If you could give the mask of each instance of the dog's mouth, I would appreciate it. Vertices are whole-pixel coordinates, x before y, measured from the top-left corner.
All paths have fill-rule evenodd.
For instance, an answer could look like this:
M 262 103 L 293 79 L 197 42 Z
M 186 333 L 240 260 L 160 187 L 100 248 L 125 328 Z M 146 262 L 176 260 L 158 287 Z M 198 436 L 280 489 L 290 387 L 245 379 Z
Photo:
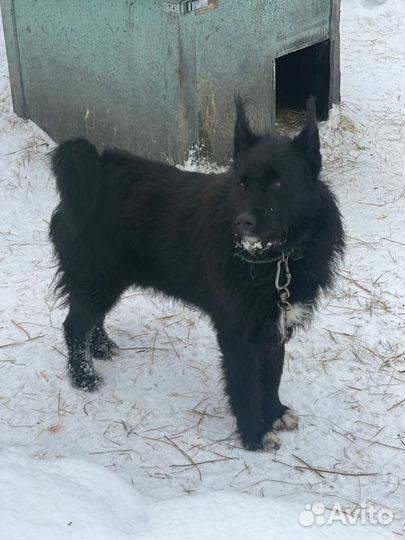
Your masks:
M 272 250 L 279 251 L 283 245 L 286 241 L 286 236 L 282 239 L 269 238 L 265 240 L 263 240 L 255 236 L 244 235 L 236 241 L 236 247 L 241 248 L 251 254 L 259 255 L 267 251 Z

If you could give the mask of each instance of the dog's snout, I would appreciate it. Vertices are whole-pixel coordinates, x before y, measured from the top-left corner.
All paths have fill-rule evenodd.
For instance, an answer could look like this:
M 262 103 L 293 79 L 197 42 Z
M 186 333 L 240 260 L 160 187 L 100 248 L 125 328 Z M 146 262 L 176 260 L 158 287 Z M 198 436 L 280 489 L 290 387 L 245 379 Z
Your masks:
M 252 232 L 254 228 L 256 225 L 257 221 L 254 215 L 250 212 L 242 212 L 237 216 L 236 220 L 236 224 L 239 229 L 243 232 Z

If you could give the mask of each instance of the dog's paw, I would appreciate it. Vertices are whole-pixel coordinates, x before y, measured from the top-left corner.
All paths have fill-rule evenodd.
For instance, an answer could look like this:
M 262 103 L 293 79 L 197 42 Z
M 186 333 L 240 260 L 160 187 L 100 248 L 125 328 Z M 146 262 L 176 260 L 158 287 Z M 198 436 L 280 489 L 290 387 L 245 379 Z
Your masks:
M 102 383 L 102 378 L 97 374 L 93 371 L 92 373 L 87 373 L 79 372 L 69 369 L 68 371 L 70 380 L 73 386 L 80 389 L 85 391 L 92 392 L 97 391 L 100 387 Z
M 277 434 L 273 431 L 269 431 L 263 436 L 262 441 L 262 450 L 265 451 L 273 450 L 278 450 L 281 446 L 281 441 Z
M 247 450 L 256 451 L 267 451 L 280 448 L 281 444 L 281 441 L 277 434 L 272 430 L 264 429 L 261 433 L 254 437 L 242 437 L 242 439 L 244 446 Z
M 290 409 L 286 409 L 282 416 L 274 421 L 272 425 L 272 429 L 277 431 L 288 430 L 293 430 L 298 428 L 299 421 L 299 417 L 294 411 Z

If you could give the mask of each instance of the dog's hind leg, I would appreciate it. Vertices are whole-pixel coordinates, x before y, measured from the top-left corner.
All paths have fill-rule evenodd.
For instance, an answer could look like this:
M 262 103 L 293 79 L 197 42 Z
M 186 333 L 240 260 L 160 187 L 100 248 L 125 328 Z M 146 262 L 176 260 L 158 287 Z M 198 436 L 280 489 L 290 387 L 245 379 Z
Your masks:
M 86 390 L 92 391 L 97 389 L 102 379 L 95 372 L 91 355 L 95 352 L 102 352 L 101 339 L 105 339 L 103 353 L 107 348 L 114 348 L 103 328 L 102 323 L 106 314 L 112 307 L 119 297 L 123 289 L 116 287 L 112 290 L 108 287 L 100 287 L 101 293 L 96 295 L 94 289 L 90 294 L 70 295 L 69 300 L 70 311 L 64 323 L 66 344 L 68 349 L 68 372 L 73 385 Z M 100 339 L 95 341 L 90 339 L 95 333 Z M 98 301 L 91 301 L 90 298 L 96 298 Z
M 70 308 L 69 313 L 64 323 L 65 338 L 68 351 L 68 373 L 73 385 L 82 389 L 92 391 L 96 389 L 101 380 L 95 373 L 93 362 L 90 355 L 89 342 L 89 336 L 98 319 L 83 302 L 70 298 Z
M 118 347 L 114 341 L 109 338 L 104 327 L 104 320 L 101 320 L 94 326 L 89 338 L 90 352 L 91 356 L 98 359 L 106 360 L 110 360 L 114 354 L 114 350 L 118 349 Z

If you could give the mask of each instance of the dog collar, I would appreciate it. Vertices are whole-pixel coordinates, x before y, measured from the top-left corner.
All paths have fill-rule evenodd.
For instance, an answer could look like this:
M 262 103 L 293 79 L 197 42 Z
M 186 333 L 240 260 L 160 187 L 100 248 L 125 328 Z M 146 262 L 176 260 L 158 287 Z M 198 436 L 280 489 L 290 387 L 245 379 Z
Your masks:
M 292 248 L 285 251 L 283 250 L 273 257 L 269 258 L 256 258 L 247 256 L 242 253 L 238 251 L 234 253 L 234 257 L 238 258 L 244 262 L 251 264 L 267 264 L 280 261 L 286 258 L 290 258 L 294 261 L 302 259 L 303 255 L 299 253 L 296 248 Z

